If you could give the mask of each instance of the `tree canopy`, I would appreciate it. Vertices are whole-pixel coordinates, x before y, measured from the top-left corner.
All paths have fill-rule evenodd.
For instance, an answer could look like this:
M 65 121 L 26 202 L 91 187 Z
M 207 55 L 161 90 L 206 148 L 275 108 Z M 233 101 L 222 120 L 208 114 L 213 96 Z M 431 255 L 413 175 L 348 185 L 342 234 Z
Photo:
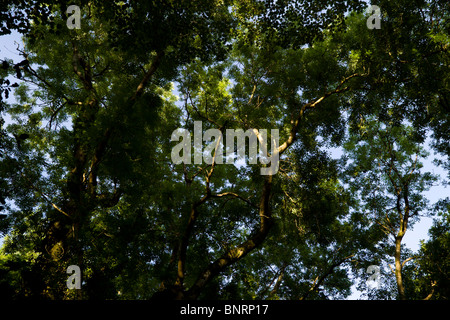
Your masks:
M 79 1 L 81 27 L 68 29 L 65 1 L 15 0 L 1 5 L 1 35 L 17 29 L 23 36 L 20 64 L 3 57 L 1 69 L 0 176 L 0 233 L 5 236 L 0 255 L 0 296 L 15 299 L 345 299 L 354 283 L 371 298 L 448 299 L 448 199 L 443 195 L 437 204 L 428 202 L 423 192 L 443 180 L 423 169 L 421 161 L 428 156 L 426 138 L 431 139 L 431 148 L 442 156 L 437 164 L 447 171 L 450 167 L 449 103 L 450 99 L 449 32 L 450 4 L 446 1 L 372 1 L 381 8 L 381 29 L 368 29 L 365 1 L 316 0 L 306 1 L 208 1 Z M 266 163 L 249 164 L 250 156 L 235 157 L 234 165 L 222 160 L 238 149 L 234 141 L 223 156 L 205 136 L 209 129 L 218 129 L 227 140 L 226 130 L 267 129 L 270 153 L 279 155 L 278 173 L 259 174 Z M 193 134 L 192 156 L 197 152 L 195 124 L 201 120 L 202 148 L 209 146 L 212 163 L 173 163 L 171 133 L 181 127 Z M 439 216 L 418 253 L 406 249 L 402 237 L 423 216 L 434 216 Z M 366 284 L 368 266 L 382 266 L 385 279 L 376 291 Z M 72 264 L 81 267 L 82 289 L 68 289 L 66 269 Z M 279 129 L 279 141 L 276 145 L 271 129 Z M 332 151 L 341 150 L 337 158 Z

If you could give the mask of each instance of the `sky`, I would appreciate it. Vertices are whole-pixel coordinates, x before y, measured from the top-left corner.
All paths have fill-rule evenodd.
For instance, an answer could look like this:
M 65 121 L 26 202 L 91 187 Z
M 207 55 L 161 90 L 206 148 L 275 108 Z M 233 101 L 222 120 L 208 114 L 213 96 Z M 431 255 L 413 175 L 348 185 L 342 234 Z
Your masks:
M 413 229 L 408 230 L 403 241 L 410 250 L 417 251 L 420 247 L 420 241 L 428 239 L 428 231 L 432 224 L 433 219 L 431 218 L 423 217 L 419 222 L 414 225 Z M 0 59 L 6 57 L 14 60 L 15 63 L 19 62 L 23 59 L 16 50 L 18 45 L 22 48 L 23 46 L 20 36 L 17 32 L 13 32 L 11 35 L 1 36 L 0 39 Z M 439 183 L 424 194 L 429 200 L 431 204 L 450 195 L 449 188 L 445 188 L 441 183 Z M 427 149 L 430 153 L 430 155 L 427 159 L 423 161 L 424 167 L 422 168 L 422 172 L 428 171 L 439 175 L 444 179 L 446 178 L 448 173 L 443 169 L 435 166 L 432 162 L 433 158 L 436 156 L 429 146 Z M 329 150 L 333 157 L 339 157 L 343 153 L 339 149 Z M 353 293 L 348 299 L 356 299 L 360 297 L 360 294 L 354 288 Z M 6 121 L 6 126 L 10 121 L 10 117 L 3 115 Z M 14 102 L 14 96 L 10 94 L 9 103 Z M 0 248 L 3 242 L 3 238 L 0 237 Z M 429 143 L 430 139 L 427 139 L 427 143 Z

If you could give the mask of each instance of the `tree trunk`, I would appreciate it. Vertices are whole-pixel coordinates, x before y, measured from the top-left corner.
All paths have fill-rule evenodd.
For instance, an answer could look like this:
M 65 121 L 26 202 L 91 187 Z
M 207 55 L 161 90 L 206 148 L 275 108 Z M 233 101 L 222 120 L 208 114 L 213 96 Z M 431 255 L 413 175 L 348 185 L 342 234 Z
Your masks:
M 396 239 L 395 240 L 395 273 L 397 285 L 397 287 L 399 295 L 399 300 L 405 300 L 405 293 L 404 286 L 402 280 L 402 273 L 401 252 L 401 243 L 403 236 L 404 235 L 397 235 Z

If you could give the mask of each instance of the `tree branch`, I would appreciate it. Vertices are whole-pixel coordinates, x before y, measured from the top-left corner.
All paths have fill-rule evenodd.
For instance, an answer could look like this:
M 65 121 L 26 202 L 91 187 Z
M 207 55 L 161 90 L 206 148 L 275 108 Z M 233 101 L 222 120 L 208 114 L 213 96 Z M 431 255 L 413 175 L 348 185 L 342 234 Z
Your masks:
M 321 97 L 314 101 L 304 104 L 300 109 L 297 119 L 293 120 L 293 126 L 291 130 L 290 134 L 287 140 L 283 144 L 279 146 L 278 151 L 280 155 L 295 141 L 298 128 L 300 121 L 303 117 L 305 111 L 309 109 L 313 109 L 325 99 L 332 95 L 341 93 L 351 89 L 348 87 L 341 88 L 346 82 L 355 77 L 360 76 L 365 76 L 366 74 L 355 73 L 343 79 L 337 86 L 334 90 L 327 92 Z
M 100 162 L 102 161 L 107 145 L 112 133 L 112 128 L 107 128 L 104 133 L 102 138 L 98 144 L 95 150 L 93 157 L 91 161 L 88 184 L 88 189 L 92 197 L 96 195 L 97 178 L 97 174 Z
M 224 192 L 224 193 L 213 195 L 211 195 L 211 197 L 220 198 L 220 197 L 231 196 L 234 198 L 240 199 L 241 200 L 245 202 L 254 208 L 258 208 L 258 206 L 257 206 L 247 199 L 246 199 L 239 195 L 233 192 Z
M 207 283 L 228 266 L 240 260 L 257 247 L 264 241 L 273 223 L 269 203 L 272 184 L 272 176 L 268 175 L 265 180 L 261 197 L 259 208 L 260 224 L 258 229 L 245 241 L 241 244 L 228 250 L 216 260 L 207 266 L 207 268 L 202 272 L 193 285 L 186 293 L 186 297 L 189 299 L 196 299 Z
M 79 52 L 78 47 L 74 41 L 72 41 L 73 52 L 72 59 L 72 64 L 73 70 L 83 84 L 84 88 L 88 91 L 95 90 L 92 83 L 92 79 L 91 68 L 88 62 L 81 56 Z M 80 64 L 81 68 L 82 66 L 83 72 L 80 71 L 78 67 Z
M 313 282 L 312 286 L 310 288 L 299 300 L 305 300 L 309 295 L 311 293 L 318 289 L 318 288 L 323 282 L 326 278 L 328 276 L 332 273 L 335 268 L 339 266 L 347 260 L 354 256 L 354 254 L 353 254 L 339 260 L 339 261 L 332 263 L 325 273 L 321 276 L 317 276 Z
M 432 281 L 431 285 L 432 287 L 430 294 L 426 295 L 428 296 L 423 299 L 424 300 L 430 300 L 432 297 L 434 293 L 436 284 L 437 284 L 436 281 Z
M 141 96 L 150 79 L 152 76 L 156 71 L 164 55 L 164 51 L 161 51 L 157 52 L 156 56 L 149 69 L 145 74 L 143 78 L 139 84 L 130 100 L 134 101 L 139 97 Z
M 182 289 L 184 284 L 185 268 L 186 259 L 188 246 L 190 237 L 194 226 L 199 214 L 198 209 L 199 206 L 207 201 L 211 197 L 207 193 L 202 199 L 196 202 L 192 205 L 188 221 L 184 232 L 180 242 L 177 249 L 175 247 L 173 251 L 178 253 L 177 273 L 177 277 L 175 282 L 175 286 Z
M 23 172 L 21 172 L 22 177 L 24 177 L 27 181 L 30 187 L 36 191 L 49 203 L 59 212 L 68 217 L 72 219 L 72 217 L 67 213 L 56 205 L 56 204 L 51 201 L 49 196 L 47 195 L 42 191 L 37 188 Z
M 406 259 L 405 259 L 402 264 L 402 268 L 403 268 L 405 264 L 409 261 L 413 260 L 414 259 L 418 257 L 410 257 Z

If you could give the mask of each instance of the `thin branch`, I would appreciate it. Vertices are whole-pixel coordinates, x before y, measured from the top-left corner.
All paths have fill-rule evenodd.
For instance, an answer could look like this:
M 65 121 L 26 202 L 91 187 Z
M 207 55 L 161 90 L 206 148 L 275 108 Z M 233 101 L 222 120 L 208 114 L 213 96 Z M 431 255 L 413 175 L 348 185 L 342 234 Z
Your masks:
M 61 209 L 55 204 L 47 199 L 56 210 L 68 217 L 71 218 L 71 216 Z M 43 194 L 44 198 L 46 197 Z
M 284 276 L 284 273 L 286 265 L 285 263 L 280 270 L 275 284 L 273 288 L 270 292 L 269 295 L 271 296 L 275 295 L 279 288 L 281 284 L 282 280 Z
M 395 270 L 393 269 L 391 264 L 388 264 L 389 268 L 390 268 L 391 272 L 395 274 Z
M 254 208 L 258 208 L 258 206 L 254 204 L 248 199 L 245 198 L 233 192 L 224 192 L 224 193 L 213 195 L 210 196 L 213 197 L 218 198 L 222 197 L 231 196 L 231 197 L 239 199 L 245 202 Z
M 334 269 L 342 264 L 347 260 L 353 257 L 355 255 L 353 254 L 350 255 L 345 257 L 331 264 L 327 271 L 319 277 L 319 276 L 316 277 L 313 282 L 310 288 L 299 300 L 304 300 L 308 297 L 310 293 L 316 291 L 326 278 L 328 276 L 334 271 Z
M 207 165 L 203 167 L 200 167 L 198 171 L 190 178 L 188 176 L 188 171 L 186 167 L 185 163 L 183 163 L 183 170 L 185 181 L 188 186 L 192 183 L 196 176 L 198 176 L 202 171 L 211 166 L 210 164 Z
M 52 205 L 55 209 L 66 216 L 70 218 L 72 218 L 70 215 L 60 208 L 49 199 L 50 197 L 36 187 L 30 180 L 26 175 L 21 172 L 21 176 L 25 178 L 27 181 L 30 187 L 39 193 L 44 199 L 46 201 Z
M 404 266 L 407 262 L 417 258 L 418 257 L 412 256 L 414 257 L 410 257 L 404 260 L 401 266 L 402 266 L 403 269 Z
M 51 129 L 52 123 L 57 114 L 67 103 L 67 101 L 63 103 L 62 102 L 61 106 L 56 109 L 51 116 L 49 122 L 49 129 Z M 56 125 L 55 128 L 57 127 Z
M 293 125 L 291 132 L 287 140 L 283 144 L 278 147 L 278 152 L 280 155 L 295 141 L 298 128 L 300 121 L 303 117 L 306 110 L 313 109 L 325 99 L 332 95 L 341 93 L 346 91 L 350 89 L 349 87 L 342 88 L 343 85 L 351 79 L 358 76 L 366 76 L 367 74 L 355 73 L 343 79 L 334 90 L 327 92 L 321 97 L 314 101 L 304 104 L 300 109 L 297 119 L 292 121 Z
M 248 100 L 247 104 L 250 104 L 253 98 L 254 94 L 256 90 L 256 84 L 255 84 L 252 91 L 249 101 Z
M 190 101 L 191 106 L 200 118 L 201 118 L 205 120 L 218 127 L 222 127 L 222 126 L 212 119 L 207 116 L 207 101 L 206 104 L 205 108 L 206 110 L 206 115 L 203 115 L 198 109 L 195 105 L 189 93 L 187 93 L 188 98 Z

